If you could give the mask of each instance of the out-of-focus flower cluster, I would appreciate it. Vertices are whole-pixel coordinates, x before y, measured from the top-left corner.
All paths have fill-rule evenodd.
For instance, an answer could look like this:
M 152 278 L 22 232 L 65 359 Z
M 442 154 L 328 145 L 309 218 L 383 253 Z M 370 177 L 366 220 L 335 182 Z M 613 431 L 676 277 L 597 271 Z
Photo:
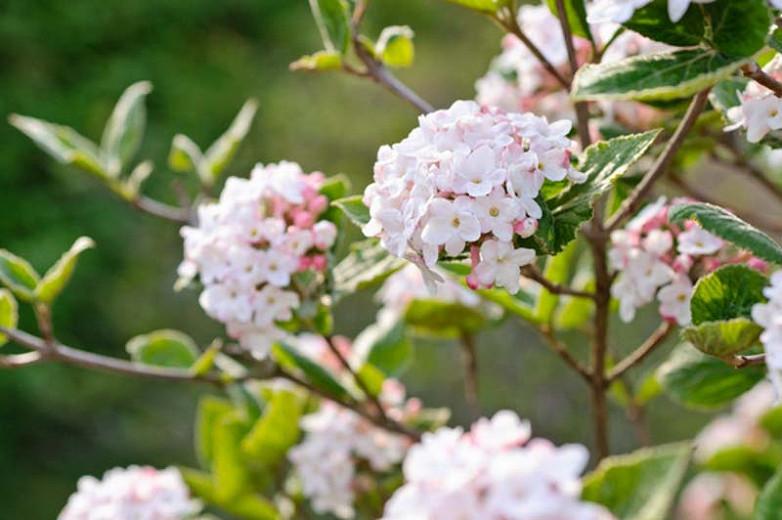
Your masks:
M 545 439 L 531 439 L 530 425 L 511 411 L 501 411 L 491 419 L 480 419 L 466 434 L 461 428 L 442 428 L 433 433 L 425 433 L 422 442 L 411 448 L 403 464 L 405 484 L 387 501 L 384 520 L 433 520 L 445 518 L 457 518 L 491 520 L 547 520 L 551 519 L 590 520 L 611 518 L 610 514 L 599 506 L 579 501 L 581 482 L 579 476 L 587 464 L 588 452 L 582 445 L 555 446 Z
M 183 520 L 201 511 L 200 503 L 190 498 L 189 492 L 178 470 L 172 467 L 161 471 L 151 467 L 132 466 L 127 468 L 115 468 L 106 472 L 101 481 L 88 475 L 79 480 L 76 492 L 70 497 L 66 506 L 59 516 L 58 520 Z
M 764 294 L 769 301 L 766 303 L 753 305 L 752 316 L 755 321 L 765 329 L 759 338 L 764 347 L 769 377 L 780 395 L 782 395 L 782 271 L 777 271 L 771 277 L 771 285 L 764 289 Z
M 727 263 L 745 263 L 759 270 L 765 269 L 767 264 L 749 254 L 737 253 L 728 247 L 724 241 L 703 229 L 695 222 L 687 222 L 683 228 L 672 224 L 667 217 L 670 207 L 687 200 L 675 200 L 669 204 L 664 196 L 641 211 L 624 229 L 615 231 L 611 234 L 610 264 L 620 273 L 612 287 L 612 295 L 620 301 L 620 317 L 627 322 L 632 321 L 637 309 L 653 301 L 656 296 L 660 304 L 659 310 L 663 318 L 685 326 L 691 323 L 690 303 L 693 287 L 692 280 L 710 272 Z
M 476 82 L 476 100 L 482 105 L 495 106 L 507 111 L 529 111 L 554 119 L 573 119 L 574 115 L 568 94 L 519 38 L 509 33 L 502 39 L 502 53 L 493 60 L 488 72 Z M 555 68 L 566 77 L 570 72 L 569 61 L 559 21 L 545 5 L 526 5 L 519 8 L 518 23 L 528 37 Z M 606 125 L 617 124 L 629 129 L 645 129 L 653 125 L 654 121 L 660 117 L 660 111 L 639 103 L 629 102 L 598 102 L 602 115 L 602 119 L 593 119 L 594 126 L 590 131 L 598 138 L 599 127 Z M 631 31 L 625 31 L 614 39 L 601 58 L 602 63 L 612 62 L 631 56 L 663 50 L 667 47 Z M 590 27 L 598 42 L 609 41 L 620 27 L 612 23 L 603 23 Z M 592 50 L 589 41 L 579 37 L 573 37 L 578 63 L 583 64 L 589 60 Z
M 739 447 L 748 448 L 762 452 L 772 440 L 768 432 L 761 427 L 759 423 L 762 416 L 776 404 L 776 394 L 771 384 L 764 380 L 742 396 L 735 402 L 731 413 L 718 416 L 704 428 L 695 440 L 695 458 L 698 463 L 704 464 L 713 456 L 722 450 Z M 726 507 L 744 517 L 749 517 L 757 495 L 757 490 L 744 476 L 728 472 L 706 472 L 698 475 L 689 483 L 682 494 L 678 510 L 678 517 L 682 520 L 710 520 L 722 518 Z
M 295 284 L 296 273 L 307 271 L 321 276 L 328 264 L 328 252 L 334 243 L 337 235 L 336 225 L 321 219 L 329 204 L 327 198 L 318 191 L 325 179 L 322 173 L 304 174 L 297 163 L 282 162 L 254 168 L 249 179 L 229 177 L 218 202 L 205 204 L 199 207 L 197 227 L 186 226 L 181 230 L 184 241 L 184 260 L 179 267 L 179 275 L 186 280 L 198 276 L 204 288 L 198 300 L 209 316 L 226 324 L 228 333 L 258 357 L 265 355 L 272 342 L 285 335 L 275 322 L 290 320 L 303 298 L 314 296 Z
M 782 129 L 782 100 L 770 90 L 754 81 L 750 81 L 743 92 L 738 93 L 740 105 L 730 108 L 727 113 L 727 118 L 732 124 L 725 128 L 728 131 L 743 127 L 746 131 L 747 140 L 751 143 L 758 143 L 771 132 Z M 781 55 L 776 55 L 764 68 L 764 72 L 777 80 L 782 80 L 782 59 Z
M 623 23 L 629 21 L 637 10 L 642 8 L 653 2 L 653 0 L 594 0 L 588 8 L 588 21 L 591 23 L 601 23 L 606 22 Z M 667 4 L 669 17 L 673 23 L 681 20 L 689 8 L 691 4 L 702 4 L 711 3 L 717 0 L 668 0 Z M 769 4 L 776 9 L 782 9 L 782 0 L 769 0 Z
M 370 489 L 362 489 L 373 483 L 373 478 L 365 478 L 363 468 L 367 468 L 373 477 L 390 470 L 401 461 L 410 445 L 409 439 L 376 426 L 354 412 L 329 401 L 323 401 L 316 412 L 305 416 L 300 423 L 306 434 L 304 440 L 287 454 L 301 483 L 301 491 L 309 500 L 314 510 L 319 513 L 330 513 L 340 518 L 354 518 L 353 505 L 357 494 Z M 422 406 L 417 399 L 406 399 L 404 386 L 396 380 L 388 379 L 384 382 L 379 398 L 387 416 L 398 421 L 405 421 L 417 416 Z M 344 372 L 338 360 L 321 337 L 304 335 L 297 338 L 296 345 L 301 353 L 328 367 L 335 373 Z M 351 348 L 349 340 L 340 337 L 335 344 L 345 358 L 350 358 Z
M 495 108 L 482 107 L 473 101 L 458 101 L 449 108 L 420 117 L 418 126 L 402 142 L 380 148 L 374 168 L 374 182 L 365 191 L 364 202 L 370 209 L 371 221 L 362 229 L 367 236 L 380 237 L 382 245 L 394 255 L 407 258 L 431 269 L 442 255 L 454 257 L 468 251 L 472 261 L 472 271 L 468 281 L 472 287 L 502 286 L 513 293 L 519 289 L 520 268 L 536 258 L 533 250 L 516 246 L 515 239 L 531 236 L 537 229 L 543 211 L 535 200 L 544 182 L 566 180 L 582 183 L 586 177 L 571 166 L 571 141 L 567 136 L 571 128 L 570 121 L 549 122 L 544 118 L 526 113 L 507 113 Z

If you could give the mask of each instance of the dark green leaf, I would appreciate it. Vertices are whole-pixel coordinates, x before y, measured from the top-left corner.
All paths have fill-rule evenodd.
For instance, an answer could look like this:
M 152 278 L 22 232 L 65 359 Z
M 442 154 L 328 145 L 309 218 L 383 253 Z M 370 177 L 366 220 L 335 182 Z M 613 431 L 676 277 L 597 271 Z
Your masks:
M 771 15 L 767 0 L 720 0 L 702 6 L 710 22 L 712 32 L 710 42 L 716 49 L 727 55 L 743 57 L 749 57 L 753 55 L 765 46 L 771 23 Z
M 567 15 L 567 19 L 573 34 L 592 41 L 592 36 L 587 19 L 587 14 L 584 0 L 564 0 L 565 11 Z M 558 16 L 557 0 L 546 0 L 547 5 L 554 16 Z
M 601 504 L 622 520 L 658 520 L 669 517 L 670 511 L 686 472 L 691 454 L 690 443 L 678 443 L 642 449 L 626 455 L 613 456 L 603 460 L 593 472 L 585 477 L 582 498 L 589 501 Z
M 753 520 L 779 520 L 782 512 L 782 467 L 777 472 L 766 484 L 763 488 L 756 502 Z
M 62 255 L 60 259 L 47 271 L 36 287 L 35 292 L 35 296 L 36 300 L 46 303 L 51 303 L 62 291 L 69 281 L 74 271 L 80 254 L 84 251 L 91 248 L 95 245 L 92 239 L 88 237 L 80 237 L 74 243 L 68 252 Z
M 699 279 L 693 291 L 691 302 L 692 321 L 695 326 L 705 322 L 727 320 L 742 317 L 750 317 L 753 305 L 765 301 L 763 289 L 768 283 L 768 279 L 757 271 L 742 265 L 726 265 Z
M 348 391 L 325 369 L 313 361 L 297 352 L 293 347 L 283 344 L 277 344 L 272 347 L 272 356 L 279 365 L 284 369 L 299 372 L 306 378 L 309 383 L 332 396 L 343 399 L 351 397 Z
M 187 335 L 179 331 L 168 329 L 164 329 L 137 336 L 128 341 L 126 349 L 134 361 L 149 365 L 177 368 L 189 368 L 198 360 L 199 351 L 194 341 Z
M 107 158 L 109 174 L 114 177 L 118 176 L 129 163 L 140 147 L 144 135 L 146 123 L 146 112 L 145 99 L 152 89 L 152 84 L 147 81 L 142 81 L 133 84 L 123 92 L 105 126 L 101 142 L 101 148 Z
M 689 219 L 694 219 L 706 230 L 732 243 L 738 247 L 749 251 L 759 258 L 778 264 L 782 264 L 782 248 L 779 244 L 766 234 L 740 219 L 728 211 L 715 205 L 704 203 L 689 203 L 675 206 L 671 211 L 670 218 L 673 223 L 680 223 Z
M 680 21 L 676 23 L 671 22 L 668 13 L 668 0 L 654 0 L 652 3 L 635 11 L 631 19 L 623 25 L 629 29 L 639 33 L 653 40 L 676 46 L 694 46 L 699 44 L 705 33 L 705 26 L 703 17 L 697 8 L 693 8 L 688 10 Z

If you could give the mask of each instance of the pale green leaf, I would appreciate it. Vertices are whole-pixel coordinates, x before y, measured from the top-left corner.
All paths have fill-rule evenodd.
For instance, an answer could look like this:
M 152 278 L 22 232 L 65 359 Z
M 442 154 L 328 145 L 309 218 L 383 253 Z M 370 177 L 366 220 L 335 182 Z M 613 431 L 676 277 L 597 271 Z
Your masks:
M 763 488 L 756 502 L 753 520 L 779 520 L 782 513 L 782 467 L 777 472 L 766 484 Z
M 361 195 L 355 195 L 335 200 L 331 204 L 339 209 L 355 224 L 360 227 L 366 224 L 370 221 L 370 216 L 369 209 L 363 202 Z
M 174 171 L 180 173 L 186 173 L 197 172 L 200 165 L 203 159 L 203 155 L 198 145 L 188 137 L 182 134 L 177 134 L 173 138 L 168 158 L 168 165 Z
M 623 520 L 659 520 L 668 517 L 689 464 L 691 449 L 689 443 L 678 443 L 641 449 L 629 454 L 610 457 L 603 460 L 594 471 L 585 477 L 582 498 L 603 505 L 617 517 Z
M 447 0 L 453 3 L 478 11 L 486 13 L 494 13 L 500 8 L 509 4 L 509 0 Z
M 199 461 L 203 467 L 210 467 L 213 461 L 215 437 L 215 425 L 225 416 L 233 412 L 234 408 L 233 404 L 227 400 L 213 396 L 207 395 L 199 400 L 196 420 L 195 435 L 195 450 Z
M 198 360 L 199 351 L 194 341 L 187 335 L 179 331 L 168 329 L 164 329 L 137 336 L 128 341 L 126 349 L 134 361 L 149 365 L 178 368 L 189 368 Z
M 411 28 L 407 26 L 390 26 L 383 29 L 375 46 L 375 52 L 379 59 L 388 66 L 397 68 L 408 67 L 413 64 L 415 52 L 413 40 L 414 34 Z
M 248 431 L 247 425 L 237 414 L 233 413 L 221 417 L 214 426 L 213 463 L 213 469 L 216 497 L 221 504 L 234 500 L 248 490 L 250 476 L 246 464 L 246 458 L 240 447 L 242 440 Z
M 336 52 L 343 54 L 348 50 L 351 36 L 349 6 L 345 0 L 310 0 L 310 6 L 323 42 L 327 51 Z
M 747 318 L 741 317 L 729 320 L 705 322 L 698 325 L 686 328 L 682 333 L 682 337 L 694 345 L 697 349 L 706 354 L 722 358 L 728 357 L 748 349 L 757 343 L 763 328 Z
M 306 55 L 301 57 L 289 65 L 290 70 L 295 71 L 322 71 L 337 70 L 342 67 L 342 56 L 339 52 L 333 51 L 319 51 L 310 55 Z
M 475 333 L 486 327 L 488 319 L 479 309 L 454 302 L 448 302 L 432 298 L 422 298 L 411 301 L 407 307 L 404 316 L 405 321 L 418 333 L 448 338 L 457 338 L 466 333 Z
M 8 289 L 0 289 L 0 326 L 12 330 L 16 328 L 18 323 L 18 307 L 17 302 L 12 293 Z M 8 339 L 4 334 L 0 334 L 0 346 L 4 345 Z
M 212 505 L 216 506 L 225 511 L 243 520 L 281 520 L 282 517 L 270 501 L 253 492 L 248 492 L 227 500 L 220 496 L 213 478 L 206 473 L 188 468 L 179 468 L 184 480 L 193 495 Z
M 95 246 L 94 241 L 88 237 L 81 237 L 76 240 L 72 246 L 45 274 L 41 280 L 37 285 L 35 291 L 35 296 L 36 300 L 46 303 L 51 303 L 62 291 L 69 281 L 74 271 L 80 254 L 86 250 Z
M 0 249 L 0 281 L 10 289 L 16 296 L 25 301 L 32 301 L 35 296 L 35 290 L 41 278 L 32 266 L 24 259 L 4 249 Z
M 113 177 L 118 176 L 129 163 L 140 147 L 144 135 L 146 123 L 146 113 L 145 98 L 152 90 L 152 84 L 147 81 L 142 81 L 133 84 L 123 92 L 105 126 L 101 142 L 101 148 L 107 159 L 109 174 Z
M 726 265 L 699 279 L 694 288 L 690 304 L 693 325 L 698 325 L 704 322 L 727 320 L 742 317 L 751 317 L 752 306 L 765 300 L 763 289 L 768 283 L 768 279 L 757 271 L 742 265 Z
M 246 101 L 224 134 L 219 137 L 207 150 L 200 165 L 199 174 L 203 182 L 207 185 L 212 185 L 223 172 L 235 155 L 241 143 L 248 133 L 258 107 L 256 100 L 251 99 Z
M 248 434 L 242 439 L 241 448 L 245 455 L 253 459 L 254 463 L 261 464 L 264 468 L 271 469 L 278 465 L 284 458 L 287 452 L 299 440 L 299 421 L 304 411 L 304 403 L 301 396 L 288 390 L 277 390 L 265 406 L 262 416 L 257 420 Z

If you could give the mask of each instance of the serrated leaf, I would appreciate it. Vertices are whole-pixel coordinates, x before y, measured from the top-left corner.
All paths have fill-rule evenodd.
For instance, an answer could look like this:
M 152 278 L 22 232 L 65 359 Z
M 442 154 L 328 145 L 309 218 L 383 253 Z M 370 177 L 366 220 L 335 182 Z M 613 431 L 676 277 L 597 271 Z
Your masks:
M 375 46 L 375 53 L 380 59 L 384 63 L 390 67 L 399 68 L 408 67 L 413 64 L 415 53 L 415 49 L 413 41 L 414 33 L 409 26 L 390 26 L 383 29 L 379 37 Z
M 176 134 L 173 139 L 168 157 L 168 165 L 174 171 L 180 173 L 189 173 L 196 172 L 203 159 L 202 153 L 198 145 L 188 137 L 182 134 Z
M 689 465 L 691 450 L 689 443 L 677 443 L 638 450 L 629 454 L 610 457 L 603 460 L 594 471 L 585 477 L 582 498 L 603 505 L 617 517 L 623 520 L 656 520 L 667 518 Z
M 697 409 L 714 409 L 725 405 L 751 388 L 765 377 L 765 368 L 757 366 L 750 366 L 738 370 L 719 359 L 703 354 L 691 346 L 684 344 L 677 347 L 669 359 L 659 367 L 657 375 L 663 388 L 670 397 L 682 404 Z
M 262 415 L 255 423 L 250 431 L 243 439 L 241 445 L 242 451 L 255 462 L 261 464 L 265 469 L 270 470 L 277 466 L 284 458 L 287 452 L 299 440 L 299 421 L 303 412 L 304 404 L 300 395 L 287 390 L 277 390 L 267 402 Z
M 675 206 L 671 209 L 670 218 L 673 223 L 681 223 L 689 219 L 694 219 L 706 230 L 732 243 L 738 247 L 749 251 L 759 258 L 778 264 L 782 264 L 782 248 L 779 244 L 766 234 L 737 217 L 729 211 L 714 205 L 705 203 L 690 203 Z
M 587 12 L 584 0 L 564 0 L 564 4 L 568 22 L 570 26 L 573 35 L 592 40 L 592 36 L 589 25 L 587 21 Z M 558 17 L 558 9 L 556 0 L 545 0 L 549 9 L 555 17 Z
M 0 326 L 12 330 L 16 328 L 18 323 L 18 306 L 16 300 L 11 292 L 7 289 L 0 289 Z M 0 347 L 7 343 L 8 339 L 4 334 L 0 334 Z
M 763 329 L 751 320 L 743 317 L 724 321 L 703 322 L 699 325 L 686 328 L 682 333 L 683 338 L 691 343 L 703 353 L 721 358 L 726 358 L 748 349 L 757 343 Z
M 295 71 L 322 71 L 337 70 L 342 67 L 342 56 L 339 52 L 333 51 L 319 51 L 309 55 L 304 55 L 289 65 L 290 70 Z
M 744 57 L 750 57 L 765 46 L 771 23 L 771 16 L 767 0 L 721 0 L 703 6 L 706 15 L 709 19 L 712 32 L 709 43 L 718 50 L 728 55 Z
M 104 179 L 109 177 L 108 168 L 101 156 L 100 152 L 94 143 L 69 127 L 48 122 L 30 117 L 13 114 L 8 118 L 11 124 L 30 138 L 39 147 L 59 162 L 76 167 Z
M 282 518 L 272 503 L 255 493 L 246 493 L 228 500 L 222 500 L 218 495 L 215 484 L 211 476 L 207 473 L 187 468 L 179 468 L 184 480 L 193 495 L 212 505 L 214 505 L 227 512 L 245 520 L 278 520 Z
M 346 197 L 333 201 L 331 204 L 339 209 L 356 225 L 360 227 L 366 224 L 370 221 L 370 216 L 369 209 L 363 202 L 361 195 L 353 195 L 355 196 Z
M 674 23 L 670 20 L 668 12 L 668 0 L 655 0 L 648 5 L 636 10 L 631 19 L 623 24 L 627 28 L 654 40 L 676 46 L 694 46 L 700 43 L 705 33 L 705 26 L 703 17 L 697 9 L 689 9 L 679 22 Z
M 349 46 L 351 34 L 350 27 L 350 19 L 348 3 L 344 0 L 310 0 L 310 6 L 323 42 L 327 51 L 335 51 L 341 54 L 345 54 Z
M 168 329 L 164 329 L 137 336 L 128 341 L 126 349 L 134 361 L 149 365 L 176 368 L 189 368 L 198 360 L 199 351 L 194 341 L 187 335 L 179 331 Z
M 406 265 L 404 260 L 391 255 L 373 239 L 354 244 L 353 250 L 333 268 L 334 291 L 338 294 L 351 294 L 357 291 L 378 285 L 391 275 Z
M 245 102 L 227 130 L 205 151 L 203 160 L 200 165 L 199 174 L 203 182 L 207 185 L 212 185 L 223 172 L 235 155 L 242 141 L 247 136 L 258 107 L 257 103 L 254 99 L 250 99 Z
M 720 268 L 698 280 L 693 291 L 690 305 L 693 325 L 698 325 L 705 322 L 727 320 L 742 317 L 751 317 L 751 311 L 754 304 L 764 302 L 763 288 L 768 284 L 768 279 L 760 273 L 743 265 L 728 265 Z
M 210 467 L 212 463 L 213 459 L 215 436 L 215 425 L 225 416 L 233 412 L 234 408 L 233 404 L 227 400 L 213 396 L 208 395 L 200 399 L 198 406 L 195 433 L 195 448 L 196 454 L 200 463 L 203 467 Z
M 10 289 L 16 296 L 25 301 L 32 301 L 34 298 L 34 292 L 40 280 L 40 277 L 33 267 L 24 259 L 4 249 L 0 249 L 0 281 Z
M 118 176 L 129 163 L 140 147 L 145 130 L 146 122 L 146 113 L 145 98 L 152 90 L 152 84 L 148 81 L 142 81 L 133 84 L 123 92 L 105 126 L 101 142 L 101 148 L 107 159 L 109 174 L 114 177 Z
M 88 237 L 81 237 L 76 240 L 72 246 L 45 274 L 35 288 L 35 296 L 36 300 L 47 304 L 52 302 L 62 291 L 69 281 L 74 271 L 80 254 L 86 250 L 95 246 L 94 241 Z
M 350 394 L 328 371 L 313 361 L 297 352 L 295 348 L 284 344 L 275 344 L 272 348 L 272 356 L 279 365 L 284 369 L 291 370 L 301 373 L 309 383 L 335 397 L 342 399 L 349 398 Z
M 711 49 L 695 48 L 632 57 L 616 62 L 604 64 L 588 65 L 581 68 L 574 78 L 572 93 L 572 98 L 577 101 L 602 100 L 637 100 L 641 101 L 662 100 L 671 100 L 690 96 L 713 85 L 726 78 L 747 61 L 742 58 L 730 57 Z

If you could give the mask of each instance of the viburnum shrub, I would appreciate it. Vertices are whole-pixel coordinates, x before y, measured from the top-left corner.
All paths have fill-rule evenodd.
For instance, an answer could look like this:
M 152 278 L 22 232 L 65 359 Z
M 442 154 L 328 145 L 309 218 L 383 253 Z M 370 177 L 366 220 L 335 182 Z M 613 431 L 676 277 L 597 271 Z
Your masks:
M 53 361 L 132 376 L 209 384 L 222 392 L 200 400 L 195 438 L 199 467 L 110 469 L 101 480 L 84 476 L 59 519 L 174 520 L 224 514 L 243 519 L 370 518 L 405 520 L 779 519 L 782 500 L 782 247 L 771 237 L 782 232 L 772 201 L 782 202 L 780 151 L 782 144 L 782 28 L 778 0 L 547 0 L 541 5 L 521 5 L 517 0 L 450 0 L 483 15 L 502 29 L 501 52 L 476 82 L 476 99 L 453 100 L 438 109 L 395 77 L 391 69 L 413 65 L 413 30 L 406 26 L 388 26 L 374 39 L 361 31 L 369 0 L 309 0 L 325 48 L 291 63 L 292 70 L 345 73 L 377 82 L 421 113 L 405 139 L 379 144 L 370 185 L 353 192 L 343 176 L 304 171 L 297 163 L 267 156 L 250 172 L 226 172 L 256 113 L 255 101 L 247 101 L 226 132 L 204 150 L 186 135 L 172 138 L 168 168 L 193 178 L 199 189 L 172 205 L 148 197 L 142 187 L 154 163 L 136 160 L 145 129 L 149 82 L 135 83 L 122 94 L 98 144 L 68 127 L 16 114 L 10 122 L 56 160 L 93 175 L 132 207 L 179 225 L 184 247 L 176 290 L 190 290 L 207 316 L 225 325 L 225 335 L 202 345 L 180 330 L 156 330 L 128 340 L 126 361 L 61 344 L 52 328 L 52 306 L 93 241 L 83 236 L 44 273 L 9 251 L 0 249 L 0 342 L 18 345 L 0 357 L 0 367 L 13 368 Z M 592 448 L 532 437 L 533 426 L 508 409 L 481 417 L 478 371 L 481 333 L 503 320 L 522 320 L 585 386 L 591 400 Z M 448 425 L 449 412 L 407 395 L 403 379 L 422 337 L 458 344 L 464 361 L 465 403 L 476 419 L 469 425 Z M 689 410 L 730 408 L 690 440 L 655 446 L 645 420 L 648 403 L 662 394 Z M 342 298 L 376 288 L 377 318 L 353 339 L 335 333 L 332 312 Z M 618 455 L 609 430 L 610 409 L 623 410 L 637 433 L 639 450 Z M 627 345 L 627 327 L 640 313 L 658 324 L 638 346 Z M 37 335 L 17 329 L 18 304 L 29 304 L 39 323 Z M 719 204 L 709 188 L 730 177 L 740 197 L 725 189 Z M 339 240 L 353 224 L 367 237 L 348 246 Z M 533 392 L 522 379 L 513 392 Z

